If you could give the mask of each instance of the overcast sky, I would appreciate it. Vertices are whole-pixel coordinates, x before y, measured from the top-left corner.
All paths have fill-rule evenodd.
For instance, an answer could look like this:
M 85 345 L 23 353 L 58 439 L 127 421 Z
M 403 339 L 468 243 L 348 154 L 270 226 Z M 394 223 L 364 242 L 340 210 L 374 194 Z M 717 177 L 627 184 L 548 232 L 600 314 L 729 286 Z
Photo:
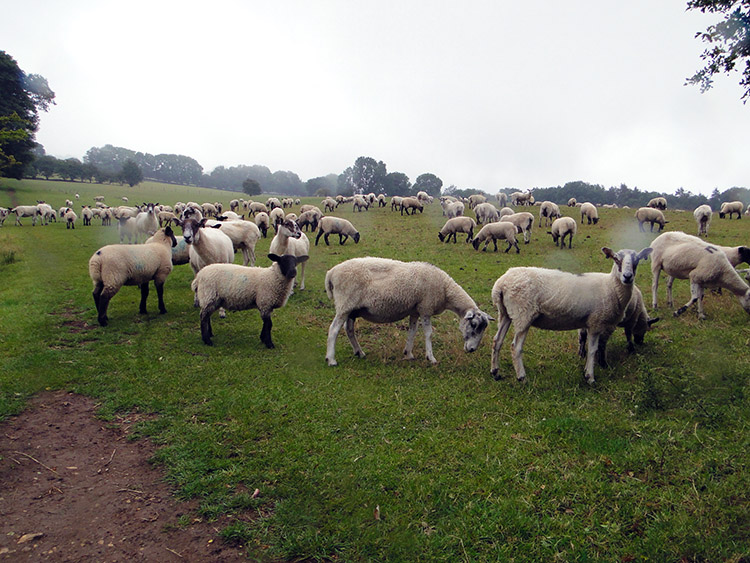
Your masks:
M 750 105 L 743 105 L 737 76 L 719 78 L 708 94 L 684 83 L 701 65 L 702 44 L 694 36 L 716 18 L 685 10 L 685 0 L 530 0 L 444 1 L 428 0 L 206 1 L 0 0 L 0 48 L 10 54 L 24 71 L 46 76 L 58 102 L 42 117 L 37 139 L 53 156 L 81 158 L 90 147 L 110 144 L 150 153 L 176 153 L 193 157 L 209 172 L 218 165 L 256 164 L 296 172 L 302 180 L 343 171 L 359 156 L 371 156 L 414 181 L 419 174 L 431 171 L 448 184 L 493 192 L 502 187 L 548 187 L 576 180 L 672 193 L 679 187 L 702 193 L 750 184 Z

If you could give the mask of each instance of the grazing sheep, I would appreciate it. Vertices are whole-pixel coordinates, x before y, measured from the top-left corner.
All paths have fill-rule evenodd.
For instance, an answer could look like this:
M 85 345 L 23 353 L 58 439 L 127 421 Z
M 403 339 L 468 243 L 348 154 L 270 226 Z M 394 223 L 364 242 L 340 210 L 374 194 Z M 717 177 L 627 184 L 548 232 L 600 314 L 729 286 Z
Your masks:
M 274 197 L 269 197 L 271 198 L 268 198 L 265 205 L 267 206 L 269 210 L 273 210 L 275 208 L 283 208 L 281 202 L 278 198 Z
M 163 314 L 167 312 L 163 301 L 163 287 L 167 277 L 172 270 L 172 257 L 171 248 L 177 245 L 171 227 L 166 227 L 155 234 L 151 243 L 137 246 L 123 245 L 111 245 L 105 246 L 96 251 L 89 261 L 89 273 L 94 285 L 93 296 L 98 316 L 98 321 L 101 326 L 108 326 L 107 308 L 111 299 L 123 285 L 137 285 L 141 288 L 140 314 L 147 314 L 146 302 L 149 291 L 149 282 L 153 280 L 157 292 L 159 312 Z
M 705 245 L 707 241 L 695 236 L 679 231 L 672 231 L 659 235 L 653 242 L 659 241 L 656 246 L 662 246 L 678 244 L 685 242 L 690 242 L 700 245 Z M 733 247 L 710 243 L 714 246 L 720 249 L 725 253 L 732 267 L 736 267 L 742 263 L 746 263 L 750 264 L 750 247 L 740 245 Z
M 588 353 L 585 370 L 586 382 L 594 384 L 594 362 L 601 334 L 620 323 L 632 295 L 638 262 L 647 259 L 652 249 L 646 248 L 637 253 L 626 248 L 615 253 L 605 246 L 602 250 L 606 257 L 613 260 L 614 264 L 610 273 L 586 273 L 578 275 L 557 270 L 531 267 L 512 267 L 496 281 L 492 290 L 492 300 L 498 311 L 498 331 L 494 338 L 491 365 L 491 373 L 496 379 L 500 379 L 498 362 L 499 352 L 511 323 L 514 324 L 515 335 L 511 347 L 512 357 L 517 379 L 523 381 L 526 375 L 522 359 L 523 344 L 531 326 L 547 330 L 567 330 L 588 329 L 587 341 Z
M 278 227 L 275 236 L 270 245 L 269 253 L 281 256 L 285 254 L 290 254 L 298 257 L 309 256 L 309 241 L 307 237 L 300 229 L 297 223 L 294 220 L 286 219 Z M 305 290 L 305 271 L 306 263 L 301 261 L 300 274 L 300 290 Z
M 267 233 L 270 226 L 270 218 L 267 213 L 263 212 L 258 212 L 255 216 L 254 220 L 259 229 L 261 233 L 263 238 L 267 238 Z
M 581 223 L 584 224 L 584 219 L 588 219 L 588 224 L 597 224 L 599 220 L 598 212 L 597 208 L 591 202 L 586 202 L 580 205 L 581 217 Z
M 209 202 L 205 202 L 200 206 L 204 217 L 218 217 L 219 212 L 215 204 Z
M 470 209 L 474 209 L 478 205 L 486 202 L 486 196 L 479 194 L 471 194 L 468 199 L 468 204 Z
M 694 210 L 694 217 L 696 221 L 698 228 L 698 236 L 702 235 L 708 236 L 708 228 L 710 224 L 712 216 L 712 211 L 710 206 L 706 204 L 699 206 Z
M 243 266 L 255 266 L 255 247 L 257 242 L 261 237 L 260 229 L 254 222 L 246 221 L 235 221 L 213 222 L 208 221 L 207 225 L 215 229 L 219 229 L 231 239 L 234 252 L 241 251 L 243 255 Z
M 393 196 L 391 199 L 391 205 L 392 211 L 395 211 L 396 209 L 400 209 L 404 198 L 400 196 Z
M 663 269 L 667 277 L 667 306 L 673 307 L 672 286 L 674 279 L 689 279 L 691 288 L 691 300 L 674 312 L 674 316 L 679 316 L 692 304 L 697 303 L 698 316 L 701 320 L 706 318 L 703 309 L 704 288 L 726 288 L 737 295 L 743 308 L 750 313 L 750 287 L 741 278 L 728 258 L 727 251 L 721 247 L 707 243 L 701 239 L 693 240 L 691 236 L 680 233 L 684 237 L 666 237 L 675 233 L 666 233 L 656 238 L 651 245 L 654 249 L 652 267 L 652 305 L 656 310 L 659 278 Z M 737 247 L 737 260 L 750 261 L 750 250 L 746 247 Z
M 515 206 L 524 205 L 533 205 L 533 198 L 531 194 L 532 193 L 515 192 L 510 195 L 511 200 L 511 204 Z
M 313 206 L 313 209 L 309 209 L 301 213 L 298 218 L 297 222 L 301 229 L 314 231 L 317 230 L 319 223 L 323 216 L 323 214 L 319 208 Z
M 239 215 L 232 210 L 223 212 L 220 216 L 216 217 L 220 221 L 244 221 L 244 215 Z
M 329 246 L 329 234 L 339 234 L 339 244 L 342 246 L 351 235 L 355 243 L 359 243 L 360 235 L 351 222 L 345 219 L 331 216 L 321 217 L 318 233 L 315 242 L 316 247 L 322 235 L 327 246 Z
M 653 208 L 661 210 L 666 210 L 667 204 L 666 198 L 662 197 L 657 197 L 652 199 L 648 202 L 646 207 Z
M 660 233 L 663 229 L 665 224 L 669 222 L 665 218 L 664 214 L 659 209 L 648 207 L 641 207 L 636 211 L 635 216 L 639 223 L 639 228 L 641 232 L 646 232 L 643 226 L 644 222 L 650 222 L 650 232 L 653 232 L 654 224 L 658 224 Z
M 539 226 L 541 229 L 542 223 L 542 218 L 545 218 L 545 226 L 549 226 L 553 220 L 562 217 L 558 205 L 550 201 L 544 201 L 541 205 L 539 213 Z
M 378 207 L 386 207 L 387 203 L 386 202 L 386 198 L 385 194 L 382 193 L 377 195 L 377 199 Z
M 335 210 L 337 204 L 336 200 L 330 197 L 326 197 L 322 202 L 324 209 L 325 212 L 331 211 L 331 212 Z
M 234 247 L 232 241 L 227 234 L 218 229 L 214 229 L 206 226 L 207 218 L 198 219 L 190 216 L 176 223 L 182 228 L 184 240 L 189 247 L 190 265 L 196 275 L 206 265 L 217 263 L 232 263 L 234 259 Z
M 357 211 L 361 212 L 363 208 L 366 212 L 369 208 L 370 204 L 369 200 L 362 196 L 358 195 L 353 198 L 353 212 L 357 212 Z
M 404 214 L 404 209 L 406 209 L 406 213 L 408 216 L 411 209 L 411 215 L 414 215 L 418 209 L 422 213 L 424 209 L 422 202 L 418 199 L 414 197 L 403 197 L 400 207 L 401 216 Z
M 64 214 L 64 218 L 66 222 L 66 229 L 75 229 L 75 223 L 77 219 L 77 214 L 71 208 L 67 208 Z
M 464 203 L 459 201 L 454 202 L 450 202 L 446 201 L 443 205 L 444 214 L 448 219 L 463 216 L 465 208 Z
M 236 212 L 239 208 L 240 204 L 239 199 L 231 199 L 229 203 L 230 209 L 231 211 Z
M 267 214 L 269 210 L 267 206 L 260 202 L 251 202 L 248 208 L 248 213 L 254 216 L 258 213 L 263 212 Z
M 450 242 L 451 236 L 453 237 L 453 242 L 456 243 L 457 233 L 467 233 L 466 243 L 470 242 L 472 238 L 476 223 L 471 217 L 460 216 L 448 219 L 441 230 L 437 233 L 440 241 Z
M 508 207 L 503 207 L 503 208 L 499 210 L 498 214 L 500 219 L 502 219 L 502 217 L 515 214 L 515 212 L 512 208 Z
M 509 215 L 501 216 L 500 221 L 513 223 L 516 227 L 518 233 L 523 233 L 525 244 L 529 244 L 535 217 L 529 212 L 520 212 Z
M 726 202 L 722 203 L 719 214 L 720 218 L 724 218 L 728 214 L 731 221 L 733 213 L 737 213 L 737 218 L 741 220 L 741 216 L 744 206 L 741 201 L 735 201 L 733 202 Z
M 477 224 L 484 224 L 499 221 L 500 217 L 497 208 L 491 203 L 482 202 L 477 204 L 473 207 L 476 217 Z
M 285 214 L 282 207 L 274 207 L 269 213 L 269 219 L 271 224 L 276 228 L 284 220 Z
M 177 219 L 175 213 L 167 211 L 160 211 L 157 215 L 158 223 L 160 228 L 164 226 L 170 226 L 173 221 Z
M 474 249 L 478 251 L 481 241 L 485 243 L 482 250 L 486 251 L 489 242 L 492 241 L 494 245 L 494 251 L 497 252 L 497 240 L 507 240 L 508 246 L 505 251 L 507 253 L 514 246 L 518 254 L 520 251 L 516 236 L 517 229 L 515 225 L 510 222 L 502 222 L 488 223 L 483 226 L 472 242 Z
M 561 217 L 552 222 L 551 230 L 547 233 L 551 235 L 556 247 L 559 243 L 560 248 L 565 248 L 564 241 L 565 237 L 568 236 L 569 240 L 569 249 L 572 248 L 572 239 L 577 231 L 577 224 L 575 220 L 570 217 Z
M 16 214 L 15 225 L 18 226 L 22 226 L 20 219 L 23 217 L 32 217 L 32 226 L 35 226 L 36 222 L 38 216 L 40 216 L 40 211 L 38 205 L 24 205 L 20 206 L 17 206 L 9 210 L 9 214 Z
M 567 205 L 570 207 L 576 207 L 577 203 L 577 202 L 576 198 L 572 197 L 568 200 Z
M 264 324 L 259 339 L 268 348 L 274 348 L 271 336 L 272 323 L 271 316 L 273 310 L 284 306 L 290 296 L 296 273 L 296 266 L 307 261 L 307 256 L 284 255 L 280 257 L 269 253 L 268 257 L 273 263 L 269 268 L 249 267 L 232 264 L 214 264 L 206 266 L 196 276 L 191 285 L 195 295 L 195 303 L 200 309 L 200 325 L 203 342 L 207 345 L 212 345 L 213 332 L 211 322 L 211 315 L 218 309 L 223 308 L 235 311 L 258 309 Z
M 383 258 L 367 257 L 347 260 L 335 266 L 328 271 L 325 278 L 325 286 L 328 297 L 334 301 L 336 313 L 328 332 L 326 360 L 329 366 L 337 365 L 335 358 L 336 339 L 344 324 L 355 355 L 361 358 L 365 355 L 357 340 L 354 329 L 356 319 L 360 317 L 375 323 L 393 323 L 409 316 L 409 330 L 404 353 L 405 359 L 413 359 L 413 347 L 418 321 L 422 322 L 425 338 L 426 357 L 433 364 L 437 363 L 432 350 L 431 336 L 432 332 L 431 317 L 447 310 L 454 312 L 460 319 L 459 326 L 464 338 L 464 351 L 469 352 L 476 350 L 487 327 L 491 317 L 479 309 L 471 297 L 445 272 L 433 265 L 423 262 L 403 262 Z

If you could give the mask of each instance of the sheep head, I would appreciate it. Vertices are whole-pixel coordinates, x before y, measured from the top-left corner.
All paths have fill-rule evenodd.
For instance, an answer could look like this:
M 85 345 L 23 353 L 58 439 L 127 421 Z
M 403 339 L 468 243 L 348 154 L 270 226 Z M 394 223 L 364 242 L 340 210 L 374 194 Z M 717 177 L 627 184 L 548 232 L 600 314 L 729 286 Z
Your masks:
M 481 342 L 484 333 L 488 326 L 490 321 L 494 320 L 492 317 L 477 308 L 474 308 L 467 311 L 459 323 L 459 327 L 462 333 L 464 340 L 464 350 L 469 353 L 474 352 L 478 347 Z
M 637 253 L 634 250 L 626 249 L 621 250 L 615 253 L 609 247 L 603 247 L 602 251 L 607 258 L 611 258 L 615 263 L 613 270 L 617 268 L 619 282 L 628 285 L 633 284 L 635 277 L 638 264 L 641 260 L 646 260 L 653 250 L 650 246 Z

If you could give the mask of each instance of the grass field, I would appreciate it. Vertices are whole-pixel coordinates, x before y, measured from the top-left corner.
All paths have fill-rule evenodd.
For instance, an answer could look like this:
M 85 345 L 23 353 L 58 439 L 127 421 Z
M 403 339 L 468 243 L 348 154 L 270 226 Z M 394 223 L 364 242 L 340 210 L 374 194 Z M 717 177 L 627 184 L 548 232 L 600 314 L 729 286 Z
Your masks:
M 322 286 L 326 270 L 347 258 L 369 255 L 432 262 L 449 273 L 493 317 L 490 290 L 497 277 L 514 265 L 537 265 L 573 271 L 609 271 L 611 264 L 600 252 L 601 247 L 642 249 L 657 235 L 639 232 L 631 210 L 600 209 L 600 224 L 580 227 L 572 251 L 555 248 L 545 230 L 535 226 L 532 242 L 516 254 L 476 252 L 468 244 L 441 244 L 436 233 L 444 221 L 437 203 L 420 215 L 405 218 L 387 208 L 354 214 L 349 206 L 334 213 L 352 220 L 363 236 L 358 245 L 311 246 L 306 291 L 297 291 L 273 317 L 275 350 L 267 350 L 259 341 L 261 322 L 256 310 L 214 319 L 214 347 L 203 346 L 190 286 L 193 275 L 188 266 L 176 267 L 165 287 L 166 315 L 158 315 L 153 290 L 147 316 L 138 315 L 139 290 L 125 286 L 109 304 L 110 326 L 97 325 L 86 261 L 98 247 L 118 241 L 116 227 L 90 226 L 68 231 L 63 224 L 15 227 L 11 217 L 0 230 L 0 419 L 21 410 L 30 396 L 45 389 L 65 388 L 97 398 L 104 419 L 135 412 L 147 414 L 137 432 L 161 445 L 157 457 L 179 497 L 199 498 L 201 518 L 230 514 L 234 522 L 222 532 L 227 541 L 240 542 L 254 558 L 362 561 L 583 561 L 737 561 L 750 559 L 750 322 L 732 294 L 706 295 L 707 321 L 698 321 L 694 309 L 675 319 L 665 307 L 664 282 L 660 290 L 661 318 L 635 355 L 627 354 L 622 330 L 609 340 L 610 369 L 595 368 L 596 385 L 584 383 L 575 333 L 532 330 L 524 348 L 528 383 L 515 382 L 507 340 L 501 354 L 501 382 L 489 375 L 493 322 L 477 353 L 464 354 L 456 317 L 448 312 L 433 320 L 436 368 L 425 360 L 422 332 L 418 332 L 414 362 L 401 360 L 407 325 L 357 324 L 366 359 L 355 359 L 345 335 L 339 336 L 336 368 L 325 366 L 326 333 L 334 312 Z M 77 191 L 87 204 L 99 193 L 113 206 L 126 194 L 131 202 L 228 201 L 234 193 L 148 183 L 133 188 L 57 182 L 1 180 L 0 205 L 31 204 L 42 198 L 58 208 Z M 750 220 L 721 220 L 715 214 L 710 239 L 719 244 L 750 243 Z M 695 233 L 692 213 L 667 210 L 668 229 Z M 639 267 L 637 282 L 650 304 L 650 261 Z M 688 283 L 675 281 L 675 303 L 689 300 Z M 268 238 L 257 244 L 258 265 L 267 266 Z

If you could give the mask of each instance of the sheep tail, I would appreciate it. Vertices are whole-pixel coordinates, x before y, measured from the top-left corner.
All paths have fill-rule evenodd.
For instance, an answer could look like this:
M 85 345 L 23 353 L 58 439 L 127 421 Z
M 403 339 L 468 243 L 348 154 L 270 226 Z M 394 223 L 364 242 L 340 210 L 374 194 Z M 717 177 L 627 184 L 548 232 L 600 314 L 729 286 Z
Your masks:
M 333 300 L 333 282 L 331 278 L 330 271 L 326 274 L 325 281 L 325 287 L 327 295 L 330 300 Z

